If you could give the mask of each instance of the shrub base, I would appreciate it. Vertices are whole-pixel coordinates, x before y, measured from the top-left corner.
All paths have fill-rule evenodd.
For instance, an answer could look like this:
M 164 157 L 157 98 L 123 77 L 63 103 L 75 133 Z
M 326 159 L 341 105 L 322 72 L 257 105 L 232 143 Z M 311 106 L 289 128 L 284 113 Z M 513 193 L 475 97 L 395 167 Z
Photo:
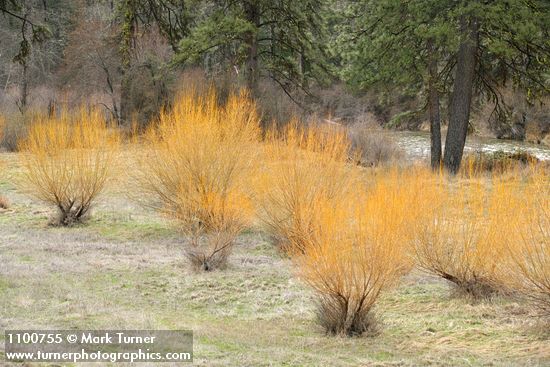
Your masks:
M 219 235 L 212 238 L 198 238 L 191 241 L 185 248 L 185 254 L 192 266 L 197 271 L 203 271 L 207 272 L 219 269 L 225 269 L 227 265 L 228 259 L 232 251 L 234 244 L 234 239 L 233 237 L 229 239 Z
M 57 214 L 53 216 L 50 220 L 48 224 L 54 227 L 69 227 L 77 225 L 82 223 L 89 219 L 88 211 L 76 210 L 58 210 Z
M 370 308 L 363 308 L 356 306 L 350 306 L 349 302 L 342 300 L 344 299 L 329 298 L 318 301 L 317 318 L 319 323 L 325 330 L 327 334 L 332 335 L 355 336 L 359 336 L 363 335 L 372 336 L 379 334 L 380 330 L 380 324 L 378 319 Z

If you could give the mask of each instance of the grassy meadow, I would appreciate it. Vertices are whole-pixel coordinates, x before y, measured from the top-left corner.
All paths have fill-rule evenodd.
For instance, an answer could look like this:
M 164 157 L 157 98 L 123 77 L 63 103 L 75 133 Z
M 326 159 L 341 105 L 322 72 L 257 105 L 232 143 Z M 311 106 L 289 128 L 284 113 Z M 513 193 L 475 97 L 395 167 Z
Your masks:
M 242 94 L 221 108 L 212 101 L 181 98 L 174 111 L 162 116 L 158 126 L 129 142 L 94 129 L 92 134 L 76 133 L 83 139 L 60 139 L 57 134 L 70 118 L 38 123 L 19 153 L 1 153 L 0 191 L 8 207 L 0 210 L 0 329 L 191 329 L 194 333 L 194 366 L 550 366 L 550 335 L 547 315 L 534 305 L 547 305 L 543 278 L 548 272 L 548 199 L 540 195 L 548 192 L 548 173 L 511 172 L 495 178 L 485 174 L 444 177 L 421 169 L 389 167 L 362 167 L 351 163 L 346 134 L 294 130 L 261 138 L 253 105 Z M 51 204 L 73 190 L 73 198 L 94 198 L 81 214 L 69 197 L 69 206 Z M 109 141 L 110 154 L 98 154 L 102 141 Z M 57 143 L 58 150 L 44 151 L 44 141 Z M 337 297 L 346 298 L 346 310 L 334 306 Z M 51 200 L 51 187 L 62 187 Z

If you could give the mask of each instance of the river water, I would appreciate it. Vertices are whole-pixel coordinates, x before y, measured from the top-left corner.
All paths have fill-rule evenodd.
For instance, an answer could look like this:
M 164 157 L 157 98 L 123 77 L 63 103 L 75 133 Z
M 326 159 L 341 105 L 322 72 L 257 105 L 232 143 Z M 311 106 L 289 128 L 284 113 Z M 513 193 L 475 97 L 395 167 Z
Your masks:
M 532 154 L 541 160 L 550 160 L 550 147 L 511 140 L 504 140 L 491 138 L 468 136 L 465 148 L 465 152 L 491 152 L 498 151 L 513 152 L 518 150 L 527 152 Z M 390 135 L 401 149 L 412 159 L 420 159 L 429 158 L 430 150 L 430 137 L 428 132 L 391 131 L 385 131 L 381 133 Z

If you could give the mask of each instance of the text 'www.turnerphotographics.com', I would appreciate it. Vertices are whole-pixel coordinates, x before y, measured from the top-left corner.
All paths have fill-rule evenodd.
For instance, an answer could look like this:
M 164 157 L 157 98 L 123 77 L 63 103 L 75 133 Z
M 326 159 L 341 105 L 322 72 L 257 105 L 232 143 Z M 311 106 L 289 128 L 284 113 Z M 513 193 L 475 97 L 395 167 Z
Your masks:
M 193 331 L 151 330 L 5 330 L 5 356 L 8 361 L 65 362 L 193 362 Z

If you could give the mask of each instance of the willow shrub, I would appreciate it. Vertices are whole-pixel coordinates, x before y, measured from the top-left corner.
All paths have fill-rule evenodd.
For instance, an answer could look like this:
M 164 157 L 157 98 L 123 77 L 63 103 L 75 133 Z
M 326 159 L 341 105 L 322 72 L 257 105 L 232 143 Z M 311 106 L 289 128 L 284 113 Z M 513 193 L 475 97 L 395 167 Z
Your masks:
M 502 265 L 509 257 L 506 244 L 512 233 L 517 214 L 517 200 L 512 200 L 515 193 L 508 189 L 509 182 L 501 177 L 496 176 L 492 178 L 447 180 L 447 178 L 441 177 L 434 181 L 427 194 L 432 205 L 426 208 L 429 212 L 428 220 L 417 224 L 416 237 L 416 260 L 420 268 L 454 283 L 459 294 L 476 299 L 486 298 L 506 290 L 506 286 L 502 280 L 499 272 Z
M 262 167 L 256 187 L 258 192 L 259 216 L 265 230 L 274 238 L 275 242 L 285 248 L 290 245 L 299 250 L 303 247 L 300 243 L 311 233 L 317 201 L 321 199 L 333 203 L 341 202 L 358 180 L 358 174 L 354 167 L 347 165 L 350 144 L 345 131 L 323 126 L 312 126 L 308 128 L 301 126 L 296 122 L 292 122 L 282 129 L 270 131 L 264 145 L 264 153 L 262 157 Z
M 413 221 L 417 220 L 416 213 L 419 186 L 413 185 L 401 185 L 401 180 L 406 179 L 402 174 L 394 172 L 376 175 L 368 188 L 358 184 L 342 201 L 336 202 L 320 199 L 315 202 L 315 214 L 311 222 L 311 229 L 306 237 L 298 240 L 298 246 L 290 248 L 297 250 L 291 255 L 299 277 L 313 289 L 318 298 L 318 320 L 327 333 L 351 336 L 375 332 L 378 328 L 373 308 L 380 295 L 396 284 L 402 276 L 410 270 L 412 263 L 409 253 L 412 239 L 411 232 Z
M 529 300 L 540 310 L 542 315 L 548 317 L 550 316 L 550 181 L 547 173 L 542 170 L 537 170 L 525 180 L 516 179 L 504 186 L 500 193 L 502 199 L 509 204 L 505 207 L 514 221 L 508 224 L 512 231 L 506 238 L 508 257 L 501 267 L 501 278 L 503 282 Z
M 18 143 L 22 170 L 22 175 L 17 181 L 18 185 L 29 195 L 57 209 L 58 215 L 52 220 L 52 224 L 67 226 L 80 222 L 87 217 L 92 206 L 116 172 L 116 157 L 119 140 L 118 134 L 109 127 L 100 111 L 82 107 L 78 112 L 72 113 L 65 111 L 56 117 L 39 116 L 32 122 L 27 137 Z
M 149 204 L 176 221 L 178 227 L 187 237 L 185 252 L 192 264 L 198 268 L 207 271 L 225 266 L 234 245 L 236 237 L 249 225 L 253 212 L 248 182 L 256 162 L 255 153 L 258 149 L 260 138 L 259 118 L 254 102 L 243 92 L 229 97 L 225 105 L 218 104 L 216 93 L 212 90 L 208 95 L 199 96 L 191 92 L 179 95 L 176 99 L 172 109 L 161 114 L 159 123 L 148 131 L 145 138 L 146 148 L 136 167 L 136 181 Z
M 328 334 L 355 335 L 376 331 L 376 319 L 373 315 L 373 308 L 379 296 L 397 282 L 412 266 L 410 252 L 413 230 L 413 220 L 418 220 L 421 176 L 416 171 L 376 170 L 369 174 L 350 159 L 350 143 L 346 131 L 323 125 L 304 128 L 292 123 L 281 130 L 271 132 L 266 140 L 258 189 L 260 219 L 268 233 L 281 243 L 293 262 L 300 278 L 312 288 L 318 300 L 318 320 Z M 413 183 L 404 185 L 409 176 L 417 178 Z

